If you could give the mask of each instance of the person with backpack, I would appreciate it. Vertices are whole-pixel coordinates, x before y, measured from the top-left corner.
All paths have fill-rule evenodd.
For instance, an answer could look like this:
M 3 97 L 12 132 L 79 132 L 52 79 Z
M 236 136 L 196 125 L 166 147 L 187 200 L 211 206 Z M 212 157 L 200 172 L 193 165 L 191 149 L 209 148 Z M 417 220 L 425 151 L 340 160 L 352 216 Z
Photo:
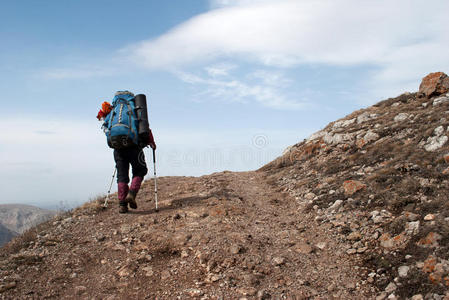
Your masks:
M 154 150 L 157 148 L 150 128 L 149 127 L 146 102 L 146 97 L 142 94 L 136 96 L 132 93 L 128 91 L 119 91 L 115 93 L 112 103 L 104 102 L 97 116 L 100 121 L 104 121 L 102 128 L 106 134 L 108 146 L 114 149 L 114 158 L 116 165 L 118 189 L 119 209 L 119 213 L 128 213 L 128 206 L 133 209 L 137 209 L 136 197 L 144 177 L 148 171 L 143 150 L 144 147 L 149 146 Z M 129 169 L 130 164 L 132 168 L 132 178 L 130 187 Z

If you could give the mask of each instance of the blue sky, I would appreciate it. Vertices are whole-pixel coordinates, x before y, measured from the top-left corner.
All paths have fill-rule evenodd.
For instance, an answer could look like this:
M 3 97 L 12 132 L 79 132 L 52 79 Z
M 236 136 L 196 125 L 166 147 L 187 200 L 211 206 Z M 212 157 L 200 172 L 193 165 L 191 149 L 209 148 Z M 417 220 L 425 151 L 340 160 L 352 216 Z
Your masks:
M 95 116 L 102 101 L 110 100 L 116 90 L 126 89 L 148 95 L 150 121 L 158 146 L 158 175 L 201 175 L 224 170 L 249 170 L 257 168 L 281 154 L 284 148 L 299 141 L 333 121 L 355 110 L 407 91 L 416 91 L 421 78 L 431 71 L 449 71 L 449 28 L 446 23 L 449 3 L 443 0 L 419 1 L 283 0 L 107 1 L 3 1 L 0 5 L 0 85 L 3 94 L 0 100 L 3 116 L 0 120 L 0 179 L 3 195 L 0 203 L 26 203 L 48 207 L 76 205 L 106 191 L 113 168 L 112 151 L 108 148 Z

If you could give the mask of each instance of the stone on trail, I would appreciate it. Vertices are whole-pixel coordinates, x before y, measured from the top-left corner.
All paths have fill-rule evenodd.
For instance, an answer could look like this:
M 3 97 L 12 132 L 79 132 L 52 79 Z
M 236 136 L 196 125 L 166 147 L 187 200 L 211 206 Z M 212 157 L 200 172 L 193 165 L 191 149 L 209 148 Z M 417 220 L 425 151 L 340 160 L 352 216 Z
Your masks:
M 390 282 L 385 289 L 386 294 L 387 293 L 391 293 L 394 292 L 397 288 L 396 284 L 392 282 Z
M 87 288 L 84 286 L 76 286 L 75 289 L 75 294 L 79 296 L 83 294 L 87 291 Z
M 299 242 L 295 247 L 295 251 L 302 254 L 311 254 L 309 253 L 313 252 L 313 248 L 308 244 L 304 242 Z
M 424 218 L 425 221 L 431 221 L 435 219 L 435 215 L 433 214 L 427 214 Z
M 353 241 L 357 241 L 361 239 L 362 237 L 361 233 L 357 231 L 353 231 L 355 232 L 351 232 L 347 237 L 348 240 Z
M 407 277 L 408 273 L 410 269 L 410 267 L 408 266 L 400 266 L 398 269 L 398 273 L 399 277 L 403 277 L 401 278 Z
M 285 260 L 285 258 L 281 257 L 274 257 L 273 260 L 274 265 L 278 266 L 284 264 Z

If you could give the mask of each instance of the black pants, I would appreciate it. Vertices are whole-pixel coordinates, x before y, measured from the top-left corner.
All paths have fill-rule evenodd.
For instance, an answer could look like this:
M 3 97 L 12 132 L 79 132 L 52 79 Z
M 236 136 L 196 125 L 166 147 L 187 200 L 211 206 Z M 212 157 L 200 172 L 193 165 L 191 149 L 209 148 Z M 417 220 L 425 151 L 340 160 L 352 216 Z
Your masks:
M 138 177 L 143 177 L 147 174 L 148 170 L 146 165 L 144 153 L 141 147 L 137 147 L 123 148 L 125 149 L 114 150 L 114 159 L 116 163 L 117 173 L 117 182 L 129 183 L 129 166 L 131 163 L 132 169 L 133 177 L 140 176 Z

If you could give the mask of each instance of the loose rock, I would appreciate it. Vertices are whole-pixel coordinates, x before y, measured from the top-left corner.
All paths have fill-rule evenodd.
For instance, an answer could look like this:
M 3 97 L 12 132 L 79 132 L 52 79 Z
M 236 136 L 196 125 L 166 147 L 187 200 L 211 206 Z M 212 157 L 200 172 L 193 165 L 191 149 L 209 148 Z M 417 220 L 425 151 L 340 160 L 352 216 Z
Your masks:
M 423 93 L 425 96 L 429 97 L 433 95 L 440 95 L 449 91 L 449 78 L 445 73 L 441 72 L 434 72 L 436 73 L 431 73 L 425 77 L 423 79 L 420 85 L 419 89 L 419 93 Z

